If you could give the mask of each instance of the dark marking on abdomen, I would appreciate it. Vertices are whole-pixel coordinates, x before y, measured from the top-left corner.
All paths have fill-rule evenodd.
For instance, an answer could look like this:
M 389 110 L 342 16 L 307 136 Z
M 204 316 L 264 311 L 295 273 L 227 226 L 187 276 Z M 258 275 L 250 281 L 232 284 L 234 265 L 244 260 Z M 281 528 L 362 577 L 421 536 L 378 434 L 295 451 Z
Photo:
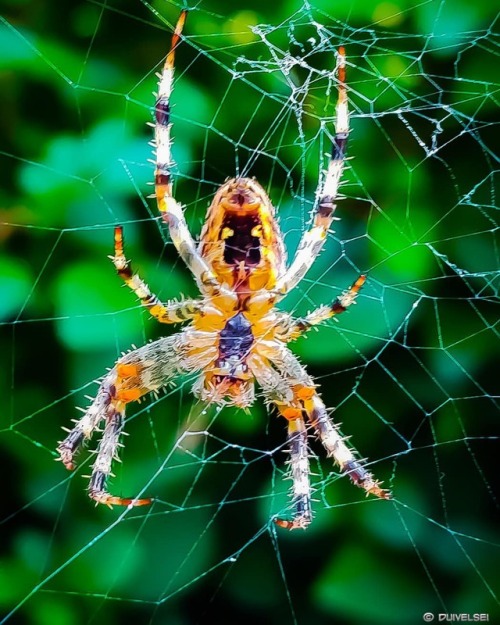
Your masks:
M 257 214 L 249 215 L 245 215 L 231 214 L 226 216 L 222 224 L 222 228 L 226 227 L 232 230 L 233 234 L 224 240 L 224 261 L 230 265 L 237 265 L 242 261 L 246 267 L 252 267 L 258 265 L 261 259 L 261 243 L 259 237 L 253 236 L 252 231 L 254 227 L 260 225 L 260 220 Z

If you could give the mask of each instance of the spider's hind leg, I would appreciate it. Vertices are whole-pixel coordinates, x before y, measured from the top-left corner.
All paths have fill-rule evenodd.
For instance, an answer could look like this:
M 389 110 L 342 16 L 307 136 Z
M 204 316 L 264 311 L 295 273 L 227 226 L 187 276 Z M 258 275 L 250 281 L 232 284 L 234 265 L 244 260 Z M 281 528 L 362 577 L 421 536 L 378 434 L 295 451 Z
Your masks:
M 345 48 L 339 47 L 337 56 L 338 96 L 336 108 L 335 131 L 332 142 L 332 148 L 324 179 L 320 181 L 317 191 L 311 226 L 302 236 L 294 258 L 285 273 L 278 278 L 275 289 L 280 296 L 285 295 L 300 282 L 312 265 L 322 248 L 333 220 L 336 209 L 336 202 L 339 198 L 338 192 L 345 166 L 347 144 L 349 133 L 349 121 L 348 102 L 346 86 L 346 65 Z
M 221 286 L 216 276 L 207 262 L 200 254 L 194 239 L 187 224 L 182 207 L 173 196 L 172 177 L 173 161 L 171 151 L 171 112 L 170 99 L 173 87 L 176 48 L 180 41 L 188 10 L 182 10 L 178 20 L 172 38 L 171 46 L 162 71 L 159 77 L 158 93 L 155 108 L 155 137 L 154 141 L 155 149 L 155 193 L 158 209 L 163 221 L 168 227 L 171 239 L 178 253 L 194 276 L 199 287 L 202 292 L 211 294 L 223 292 L 229 297 L 233 294 Z

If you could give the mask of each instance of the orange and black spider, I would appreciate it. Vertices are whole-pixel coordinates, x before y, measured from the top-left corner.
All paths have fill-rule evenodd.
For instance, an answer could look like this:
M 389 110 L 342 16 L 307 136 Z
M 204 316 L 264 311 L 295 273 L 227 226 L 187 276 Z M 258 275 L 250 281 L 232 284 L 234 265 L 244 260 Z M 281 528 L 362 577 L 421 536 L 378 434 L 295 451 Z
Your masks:
M 162 303 L 132 268 L 124 254 L 122 227 L 115 228 L 115 251 L 111 258 L 119 275 L 160 323 L 189 323 L 179 333 L 147 344 L 124 355 L 103 379 L 93 403 L 57 448 L 67 469 L 73 469 L 75 452 L 104 421 L 104 428 L 90 479 L 89 496 L 98 503 L 137 506 L 149 504 L 153 500 L 116 497 L 106 491 L 106 482 L 118 450 L 126 405 L 166 386 L 180 372 L 199 373 L 192 392 L 200 399 L 210 403 L 248 407 L 254 402 L 256 381 L 266 402 L 274 406 L 287 421 L 294 511 L 291 520 L 275 519 L 278 525 L 287 529 L 306 528 L 312 520 L 307 421 L 315 431 L 327 452 L 350 479 L 368 493 L 387 500 L 391 496 L 355 456 L 330 418 L 313 380 L 286 345 L 312 327 L 346 310 L 354 301 L 366 278 L 362 274 L 350 288 L 329 305 L 323 305 L 299 320 L 274 307 L 303 278 L 322 248 L 334 216 L 339 185 L 344 168 L 349 126 L 344 47 L 339 47 L 337 57 L 338 93 L 334 139 L 328 167 L 319 185 L 310 228 L 304 233 L 292 262 L 287 266 L 283 240 L 270 199 L 257 180 L 243 177 L 230 179 L 218 189 L 208 210 L 199 243 L 195 243 L 186 223 L 182 207 L 172 195 L 170 98 L 172 90 L 175 52 L 186 18 L 184 10 L 178 20 L 160 80 L 155 108 L 155 137 L 156 153 L 155 192 L 158 209 L 179 254 L 193 274 L 201 294 L 197 299 Z

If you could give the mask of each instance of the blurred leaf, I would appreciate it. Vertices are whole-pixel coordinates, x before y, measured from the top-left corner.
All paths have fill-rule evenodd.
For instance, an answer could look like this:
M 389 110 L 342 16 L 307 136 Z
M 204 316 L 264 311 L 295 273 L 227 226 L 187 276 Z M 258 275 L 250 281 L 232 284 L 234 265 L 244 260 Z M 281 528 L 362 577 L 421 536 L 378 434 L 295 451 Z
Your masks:
M 6 319 L 18 312 L 25 304 L 32 287 L 33 278 L 26 264 L 13 258 L 0 256 L 0 319 Z
M 357 546 L 345 546 L 336 553 L 320 576 L 313 588 L 314 599 L 318 601 L 322 608 L 336 618 L 351 618 L 366 623 L 401 623 L 421 617 L 427 600 L 432 605 L 430 596 L 422 589 L 415 576 L 408 575 L 386 556 L 381 563 L 374 554 Z
M 122 287 L 112 271 L 104 271 L 109 268 L 103 263 L 87 261 L 74 264 L 61 272 L 55 284 L 56 329 L 60 338 L 68 348 L 79 351 L 102 350 L 104 346 L 113 345 L 118 337 L 121 345 L 127 345 L 140 340 L 141 316 L 142 312 L 128 291 Z

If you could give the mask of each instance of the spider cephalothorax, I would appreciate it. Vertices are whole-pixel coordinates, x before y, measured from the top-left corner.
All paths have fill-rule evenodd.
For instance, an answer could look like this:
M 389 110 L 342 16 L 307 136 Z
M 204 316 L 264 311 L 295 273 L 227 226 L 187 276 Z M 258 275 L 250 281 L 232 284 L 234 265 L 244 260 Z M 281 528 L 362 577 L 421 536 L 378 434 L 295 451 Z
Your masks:
M 277 524 L 288 529 L 305 528 L 312 520 L 306 419 L 310 423 L 326 450 L 345 474 L 368 493 L 386 499 L 390 496 L 356 458 L 332 422 L 311 378 L 287 345 L 312 327 L 346 310 L 354 301 L 365 280 L 363 275 L 330 305 L 321 306 L 300 320 L 274 307 L 303 277 L 320 251 L 334 217 L 336 197 L 344 165 L 349 126 L 345 80 L 345 53 L 342 47 L 338 51 L 338 97 L 334 138 L 331 157 L 325 176 L 319 186 L 310 229 L 304 233 L 292 262 L 287 266 L 283 238 L 275 217 L 275 210 L 266 192 L 256 180 L 242 177 L 228 180 L 218 189 L 208 210 L 198 246 L 188 229 L 182 209 L 172 195 L 171 174 L 170 101 L 173 79 L 175 49 L 180 39 L 187 12 L 181 12 L 160 80 L 155 110 L 155 134 L 156 152 L 155 193 L 159 210 L 179 254 L 193 274 L 201 293 L 198 299 L 162 303 L 132 269 L 124 254 L 122 227 L 115 228 L 115 253 L 111 258 L 119 275 L 160 323 L 189 323 L 177 334 L 151 342 L 124 355 L 102 380 L 96 398 L 57 449 L 66 468 L 74 469 L 74 454 L 104 420 L 104 428 L 90 482 L 89 496 L 99 503 L 136 506 L 149 504 L 153 500 L 114 497 L 106 491 L 106 482 L 119 445 L 126 405 L 166 386 L 182 371 L 197 373 L 192 392 L 204 402 L 247 407 L 254 403 L 256 382 L 267 404 L 273 405 L 287 421 L 294 507 L 293 520 L 275 519 Z

